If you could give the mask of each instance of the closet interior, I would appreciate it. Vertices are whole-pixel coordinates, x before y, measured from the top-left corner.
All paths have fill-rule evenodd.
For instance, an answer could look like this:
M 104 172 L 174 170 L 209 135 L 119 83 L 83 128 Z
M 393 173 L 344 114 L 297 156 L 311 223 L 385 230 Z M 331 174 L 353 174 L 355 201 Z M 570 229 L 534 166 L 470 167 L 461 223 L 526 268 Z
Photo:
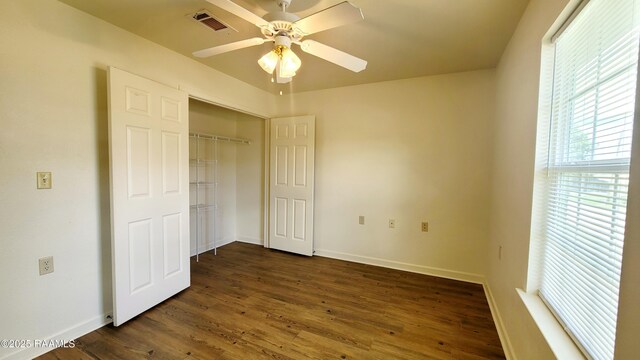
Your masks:
M 190 255 L 199 259 L 199 254 L 209 251 L 217 252 L 218 247 L 237 241 L 263 245 L 264 205 L 264 142 L 265 120 L 256 117 L 196 100 L 189 99 L 189 133 L 190 229 Z

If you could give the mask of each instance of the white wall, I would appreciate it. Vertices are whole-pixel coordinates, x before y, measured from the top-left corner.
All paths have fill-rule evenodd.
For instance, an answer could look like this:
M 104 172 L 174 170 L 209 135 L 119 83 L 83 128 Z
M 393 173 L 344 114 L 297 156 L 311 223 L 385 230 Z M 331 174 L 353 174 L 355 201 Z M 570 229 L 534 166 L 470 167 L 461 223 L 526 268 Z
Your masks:
M 514 288 L 525 288 L 527 277 L 534 168 L 535 148 L 542 42 L 543 38 L 568 4 L 570 0 L 531 0 L 527 9 L 497 68 L 497 100 L 493 158 L 494 162 L 492 178 L 491 237 L 488 255 L 489 267 L 487 275 L 489 284 L 509 337 L 514 353 L 518 359 L 551 359 L 555 358 Z M 639 282 L 640 244 L 637 222 L 627 220 L 628 228 L 625 244 L 617 342 L 617 359 L 631 359 L 639 353 L 637 337 L 639 324 L 637 306 L 640 302 L 640 296 L 637 286 Z M 640 177 L 635 175 L 630 186 L 628 220 L 637 218 L 640 208 L 639 201 L 633 201 L 634 193 L 640 192 Z M 634 146 L 636 174 L 638 169 L 638 146 Z M 498 249 L 502 245 L 502 260 L 498 259 Z
M 316 254 L 477 281 L 484 275 L 489 228 L 488 212 L 494 95 L 494 71 L 488 70 L 379 83 L 295 94 L 279 98 L 279 113 L 283 115 L 316 115 L 316 133 L 315 246 Z M 429 221 L 429 233 L 421 232 L 420 221 Z M 388 219 L 396 219 L 396 229 L 388 228 Z M 358 224 L 358 215 L 365 215 L 365 226 Z
M 237 145 L 236 176 L 236 196 L 237 206 L 236 239 L 243 242 L 258 244 L 263 244 L 264 208 L 264 154 L 265 120 L 240 113 L 237 120 L 237 137 L 251 140 L 251 145 Z
M 542 39 L 556 19 L 568 1 L 546 0 L 532 0 L 529 5 L 497 68 L 497 101 L 494 146 L 494 164 L 492 180 L 491 241 L 487 256 L 489 261 L 488 282 L 515 354 L 520 359 L 550 359 L 555 358 L 516 292 L 515 287 L 524 288 L 527 276 L 527 271 L 533 184 L 538 98 Z M 498 260 L 498 250 L 502 245 L 502 259 Z
M 57 334 L 66 338 L 103 324 L 104 314 L 111 311 L 111 283 L 107 123 L 106 66 L 111 65 L 174 86 L 179 86 L 192 94 L 254 113 L 268 115 L 273 112 L 273 96 L 54 0 L 0 1 L 0 163 L 0 205 L 0 290 L 0 339 L 42 339 Z M 53 172 L 53 190 L 35 190 L 36 171 Z M 54 255 L 55 273 L 38 277 L 38 257 Z M 11 349 L 0 349 L 0 358 L 10 353 Z

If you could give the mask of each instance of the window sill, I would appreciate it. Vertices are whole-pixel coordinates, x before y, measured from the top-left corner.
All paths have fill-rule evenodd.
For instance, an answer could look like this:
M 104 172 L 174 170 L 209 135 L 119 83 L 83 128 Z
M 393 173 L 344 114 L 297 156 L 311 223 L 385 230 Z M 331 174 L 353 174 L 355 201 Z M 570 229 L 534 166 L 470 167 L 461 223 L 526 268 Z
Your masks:
M 515 289 L 540 330 L 555 356 L 559 359 L 578 359 L 583 360 L 585 358 L 581 352 L 551 312 L 543 302 L 536 294 L 528 293 L 520 289 Z

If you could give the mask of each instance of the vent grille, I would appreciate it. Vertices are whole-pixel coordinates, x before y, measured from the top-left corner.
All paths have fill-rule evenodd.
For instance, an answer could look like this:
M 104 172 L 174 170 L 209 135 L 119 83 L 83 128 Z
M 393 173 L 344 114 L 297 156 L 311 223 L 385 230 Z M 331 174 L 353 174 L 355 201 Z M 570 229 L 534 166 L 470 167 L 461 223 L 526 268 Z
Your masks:
M 220 31 L 229 28 L 235 30 L 226 24 L 219 20 L 215 18 L 206 10 L 201 10 L 192 15 L 192 19 L 211 29 L 215 31 Z
M 201 22 L 201 23 L 217 31 L 228 28 L 228 27 L 216 19 L 211 17 L 199 21 Z

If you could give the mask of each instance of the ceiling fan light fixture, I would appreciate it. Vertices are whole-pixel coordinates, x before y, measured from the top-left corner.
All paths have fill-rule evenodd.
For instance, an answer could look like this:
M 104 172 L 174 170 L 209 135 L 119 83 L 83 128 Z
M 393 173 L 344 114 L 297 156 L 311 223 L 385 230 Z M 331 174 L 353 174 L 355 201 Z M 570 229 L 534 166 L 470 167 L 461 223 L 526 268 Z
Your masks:
M 288 48 L 284 48 L 281 53 L 281 57 L 279 65 L 279 77 L 290 78 L 296 75 L 296 71 L 301 67 L 301 60 L 293 51 Z
M 278 64 L 279 56 L 276 52 L 276 51 L 273 50 L 261 57 L 258 61 L 258 63 L 264 71 L 272 75 L 275 69 Z
M 276 83 L 280 84 L 284 84 L 289 83 L 292 81 L 292 77 L 285 77 L 281 76 L 280 71 L 280 66 L 277 66 L 275 72 L 275 79 Z
M 302 38 L 315 33 L 364 20 L 361 9 L 347 1 L 343 2 L 302 18 L 286 11 L 292 0 L 275 0 L 280 10 L 261 17 L 234 2 L 236 0 L 205 0 L 210 3 L 239 17 L 257 26 L 262 32 L 263 38 L 257 37 L 216 46 L 194 52 L 195 57 L 203 58 L 249 47 L 261 45 L 266 42 L 274 42 L 274 49 L 261 57 L 258 62 L 261 68 L 271 76 L 271 80 L 280 84 L 289 82 L 301 66 L 301 59 L 291 50 L 292 44 L 297 44 L 306 53 L 328 61 L 354 72 L 359 72 L 365 69 L 367 65 L 366 61 L 342 51 L 312 40 L 302 40 Z M 196 21 L 209 15 L 197 14 Z

